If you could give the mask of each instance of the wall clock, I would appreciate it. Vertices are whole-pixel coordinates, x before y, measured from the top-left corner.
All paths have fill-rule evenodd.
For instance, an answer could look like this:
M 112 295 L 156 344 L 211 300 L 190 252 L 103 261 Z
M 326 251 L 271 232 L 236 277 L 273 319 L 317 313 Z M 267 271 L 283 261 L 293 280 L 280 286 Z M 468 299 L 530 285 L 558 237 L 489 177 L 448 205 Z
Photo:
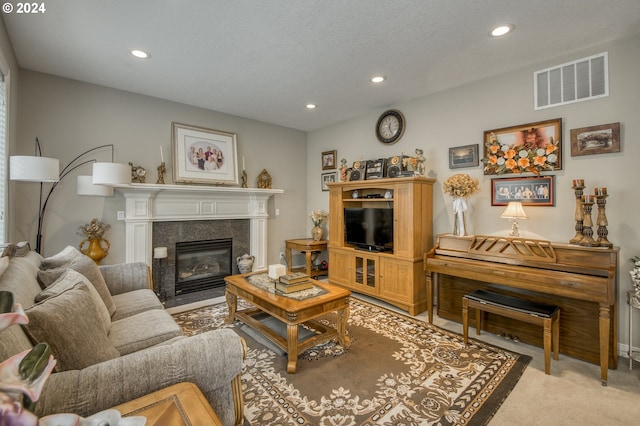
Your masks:
M 392 144 L 398 141 L 402 136 L 404 132 L 406 124 L 405 123 L 405 119 L 403 115 L 400 111 L 392 109 L 384 112 L 379 118 L 377 122 L 375 132 L 376 132 L 376 136 L 381 143 L 388 144 Z

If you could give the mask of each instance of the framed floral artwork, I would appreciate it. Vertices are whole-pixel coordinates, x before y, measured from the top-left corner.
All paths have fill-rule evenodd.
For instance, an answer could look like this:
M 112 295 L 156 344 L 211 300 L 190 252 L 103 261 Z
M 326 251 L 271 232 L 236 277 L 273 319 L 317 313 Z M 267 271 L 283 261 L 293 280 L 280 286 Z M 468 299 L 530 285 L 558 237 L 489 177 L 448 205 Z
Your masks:
M 172 123 L 174 179 L 175 183 L 197 183 L 238 185 L 238 176 L 236 134 L 177 123 Z
M 496 178 L 492 179 L 492 206 L 506 206 L 509 202 L 516 201 L 522 202 L 523 206 L 555 206 L 555 178 L 552 174 L 551 176 L 528 177 L 508 178 Z
M 484 155 L 483 162 L 485 175 L 516 173 L 531 173 L 538 175 L 543 171 L 562 170 L 562 119 L 556 119 L 484 131 Z

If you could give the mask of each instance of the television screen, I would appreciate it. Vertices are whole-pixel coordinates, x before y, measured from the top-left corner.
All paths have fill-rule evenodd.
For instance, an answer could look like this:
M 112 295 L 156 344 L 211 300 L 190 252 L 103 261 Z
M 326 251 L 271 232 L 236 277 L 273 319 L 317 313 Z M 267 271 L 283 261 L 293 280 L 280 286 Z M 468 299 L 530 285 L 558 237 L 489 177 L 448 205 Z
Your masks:
M 367 250 L 386 251 L 393 249 L 393 208 L 344 208 L 345 242 Z

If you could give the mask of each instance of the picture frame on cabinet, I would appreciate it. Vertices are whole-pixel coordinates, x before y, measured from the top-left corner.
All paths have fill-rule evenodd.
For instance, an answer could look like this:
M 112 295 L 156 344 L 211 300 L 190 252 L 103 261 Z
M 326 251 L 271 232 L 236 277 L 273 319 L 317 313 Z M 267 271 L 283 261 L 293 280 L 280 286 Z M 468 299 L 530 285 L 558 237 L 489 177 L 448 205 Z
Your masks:
M 571 150 L 571 156 L 578 156 L 598 154 L 620 152 L 620 122 L 612 123 L 594 126 L 579 128 L 570 130 Z
M 451 169 L 473 167 L 477 167 L 479 164 L 479 144 L 471 144 L 473 145 L 468 145 L 453 147 L 449 148 L 449 168 Z
M 335 150 L 331 150 L 333 151 L 328 151 L 322 152 L 322 169 L 325 170 L 332 169 L 336 169 L 337 167 L 336 159 L 337 157 L 337 151 Z
M 492 178 L 492 193 L 491 191 L 492 206 L 506 206 L 509 202 L 516 201 L 522 202 L 523 206 L 555 206 L 555 176 L 550 175 L 548 176 L 507 178 Z
M 562 170 L 562 118 L 549 120 L 484 131 L 484 153 L 483 162 L 485 175 L 517 173 L 516 174 L 531 172 L 539 176 L 539 172 L 558 170 Z
M 329 191 L 328 183 L 334 183 L 338 181 L 337 176 L 337 172 L 330 172 L 328 173 L 323 173 L 321 176 L 321 187 L 322 191 Z
M 174 177 L 174 183 L 194 183 L 228 185 L 239 185 L 238 176 L 236 134 L 232 133 L 183 124 L 173 122 L 172 127 L 172 134 Z

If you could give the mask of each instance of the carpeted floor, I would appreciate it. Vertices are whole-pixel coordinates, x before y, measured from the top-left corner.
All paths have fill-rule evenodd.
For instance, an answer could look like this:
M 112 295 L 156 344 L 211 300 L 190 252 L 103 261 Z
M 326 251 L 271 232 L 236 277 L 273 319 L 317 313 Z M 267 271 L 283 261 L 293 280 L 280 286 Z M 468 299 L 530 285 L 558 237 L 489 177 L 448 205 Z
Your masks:
M 296 374 L 286 374 L 286 357 L 268 347 L 260 336 L 243 331 L 241 322 L 225 326 L 224 321 L 228 311 L 224 303 L 176 314 L 175 318 L 188 335 L 224 327 L 232 327 L 247 340 L 249 348 L 242 379 L 245 402 L 245 418 L 248 425 L 399 425 L 440 425 L 487 424 L 518 381 L 529 361 L 529 357 L 476 341 L 464 348 L 462 336 L 352 297 L 348 331 L 353 344 L 346 350 L 334 341 L 309 350 L 300 355 Z M 335 316 L 327 315 L 321 322 L 335 327 Z M 239 308 L 248 307 L 239 299 Z

